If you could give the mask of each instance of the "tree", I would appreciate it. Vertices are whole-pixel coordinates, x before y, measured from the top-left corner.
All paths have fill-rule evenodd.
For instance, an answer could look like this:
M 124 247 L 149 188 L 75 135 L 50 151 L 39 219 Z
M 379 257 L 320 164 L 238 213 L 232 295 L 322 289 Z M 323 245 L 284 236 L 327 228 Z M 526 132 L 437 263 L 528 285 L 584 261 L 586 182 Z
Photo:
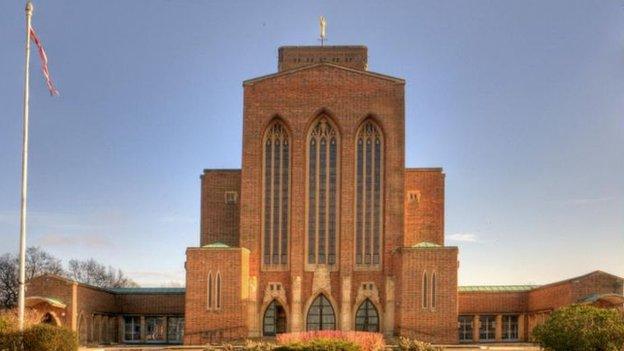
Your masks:
M 17 301 L 18 295 L 18 270 L 13 256 L 9 254 L 6 254 L 0 257 L 0 306 L 8 309 L 14 307 Z
M 79 282 L 99 287 L 109 287 L 113 288 L 122 287 L 135 287 L 139 285 L 133 281 L 124 275 L 124 274 L 120 269 L 116 270 L 110 266 L 107 267 L 92 259 L 84 260 L 76 260 L 74 259 L 69 261 L 68 266 L 68 277 Z
M 67 277 L 76 281 L 104 288 L 109 287 L 136 287 L 138 285 L 124 274 L 121 270 L 105 266 L 92 259 L 82 261 L 78 260 L 70 260 L 67 272 L 63 267 L 61 260 L 46 252 L 37 247 L 29 247 L 26 252 L 26 281 L 45 274 L 52 274 Z M 19 267 L 18 256 L 8 253 L 0 256 L 0 308 L 4 308 L 8 309 L 13 308 L 17 304 L 19 281 Z
M 612 351 L 621 350 L 624 345 L 624 317 L 619 311 L 612 309 L 604 309 L 586 305 L 571 305 L 554 311 L 546 322 L 533 329 L 533 339 L 547 350 L 558 351 Z
M 6 254 L 0 257 L 0 306 L 7 308 L 13 308 L 17 302 L 19 283 L 19 262 L 17 256 L 10 254 Z M 64 275 L 64 271 L 60 260 L 37 247 L 29 247 L 26 252 L 26 256 L 25 260 L 26 266 L 26 279 L 27 281 L 35 277 L 45 274 L 49 274 Z

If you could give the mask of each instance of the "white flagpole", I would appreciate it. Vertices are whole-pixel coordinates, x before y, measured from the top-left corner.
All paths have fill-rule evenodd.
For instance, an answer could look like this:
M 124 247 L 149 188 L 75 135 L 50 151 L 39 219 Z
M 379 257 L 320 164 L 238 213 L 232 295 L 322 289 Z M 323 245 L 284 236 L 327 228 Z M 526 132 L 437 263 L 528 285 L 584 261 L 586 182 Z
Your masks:
M 20 331 L 24 331 L 25 301 L 25 267 L 26 245 L 26 220 L 27 198 L 27 185 L 28 157 L 29 115 L 29 72 L 30 50 L 30 37 L 31 21 L 33 10 L 33 6 L 30 0 L 27 1 L 25 10 L 26 14 L 26 36 L 25 59 L 24 84 L 23 109 L 23 141 L 22 164 L 22 180 L 21 199 L 20 222 L 19 264 L 19 283 L 18 306 L 18 322 Z

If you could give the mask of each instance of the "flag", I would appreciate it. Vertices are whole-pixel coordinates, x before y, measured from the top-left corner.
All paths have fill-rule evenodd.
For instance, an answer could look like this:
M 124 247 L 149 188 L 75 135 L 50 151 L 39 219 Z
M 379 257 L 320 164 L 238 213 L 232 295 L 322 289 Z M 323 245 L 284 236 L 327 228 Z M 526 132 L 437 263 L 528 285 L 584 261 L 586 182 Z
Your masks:
M 36 45 L 38 49 L 39 54 L 41 63 L 41 69 L 45 79 L 47 87 L 52 97 L 53 96 L 57 95 L 58 97 L 59 93 L 55 86 L 50 77 L 48 66 L 48 61 L 46 53 L 40 40 L 36 34 L 35 30 L 31 26 L 30 31 L 30 36 Z

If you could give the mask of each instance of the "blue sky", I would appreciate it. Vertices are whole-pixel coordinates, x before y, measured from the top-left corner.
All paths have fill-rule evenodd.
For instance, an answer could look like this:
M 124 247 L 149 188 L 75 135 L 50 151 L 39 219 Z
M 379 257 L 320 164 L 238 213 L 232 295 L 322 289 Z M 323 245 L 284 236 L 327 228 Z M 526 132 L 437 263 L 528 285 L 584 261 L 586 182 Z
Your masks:
M 38 57 L 32 56 L 30 212 L 29 244 L 42 246 L 61 258 L 93 258 L 121 268 L 142 285 L 184 283 L 184 248 L 199 244 L 199 176 L 203 168 L 240 168 L 243 80 L 276 71 L 278 45 L 316 45 L 319 15 L 327 16 L 329 44 L 361 44 L 369 46 L 369 70 L 406 78 L 406 162 L 409 167 L 443 166 L 446 174 L 446 244 L 460 246 L 460 284 L 544 283 L 600 269 L 624 276 L 624 1 L 314 1 L 211 1 L 189 0 L 36 1 L 33 23 L 48 52 L 51 72 L 62 96 L 49 98 L 39 71 Z M 23 1 L 1 1 L 0 14 L 0 252 L 17 251 L 20 172 L 24 5 Z

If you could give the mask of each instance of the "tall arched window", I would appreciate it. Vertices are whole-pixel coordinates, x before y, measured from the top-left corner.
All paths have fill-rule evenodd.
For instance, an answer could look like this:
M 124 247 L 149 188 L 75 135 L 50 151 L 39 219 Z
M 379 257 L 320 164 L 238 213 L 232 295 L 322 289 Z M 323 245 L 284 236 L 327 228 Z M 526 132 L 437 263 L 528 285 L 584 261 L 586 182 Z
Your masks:
M 264 138 L 264 189 L 263 224 L 264 228 L 263 245 L 263 261 L 265 265 L 286 265 L 288 260 L 289 216 L 290 158 L 290 145 L 289 138 L 286 128 L 281 122 L 276 120 L 267 129 Z
M 307 260 L 308 264 L 322 264 L 333 265 L 337 262 L 338 218 L 338 163 L 339 137 L 337 129 L 332 124 L 327 117 L 321 116 L 312 124 L 307 141 L 307 165 L 308 198 L 307 203 Z
M 213 305 L 213 284 L 212 273 L 210 272 L 208 273 L 207 290 L 207 307 L 208 309 L 212 309 Z
M 422 307 L 427 309 L 428 305 L 428 290 L 429 292 L 428 285 L 427 272 L 425 271 L 423 272 L 422 281 L 422 294 L 421 292 L 422 300 Z
M 323 294 L 317 296 L 309 308 L 306 320 L 306 330 L 335 330 L 336 326 L 334 309 L 329 301 Z
M 436 300 L 437 280 L 437 276 L 436 272 L 433 272 L 431 278 L 431 308 L 435 308 L 436 306 Z
M 220 272 L 217 272 L 215 284 L 215 294 L 216 300 L 215 307 L 216 309 L 220 309 L 221 307 L 221 297 L 222 299 L 221 290 L 221 277 Z
M 383 140 L 381 131 L 378 125 L 371 120 L 367 120 L 361 125 L 356 138 L 356 210 L 355 242 L 356 264 L 362 266 L 379 266 L 382 241 L 383 222 L 382 218 L 383 180 Z
M 274 336 L 277 334 L 285 333 L 287 329 L 286 326 L 286 314 L 285 310 L 281 304 L 274 299 L 268 306 L 265 312 L 263 319 L 263 336 Z
M 359 307 L 356 313 L 355 323 L 355 327 L 356 331 L 379 332 L 379 315 L 377 310 L 374 305 L 370 300 L 371 299 L 366 299 Z

